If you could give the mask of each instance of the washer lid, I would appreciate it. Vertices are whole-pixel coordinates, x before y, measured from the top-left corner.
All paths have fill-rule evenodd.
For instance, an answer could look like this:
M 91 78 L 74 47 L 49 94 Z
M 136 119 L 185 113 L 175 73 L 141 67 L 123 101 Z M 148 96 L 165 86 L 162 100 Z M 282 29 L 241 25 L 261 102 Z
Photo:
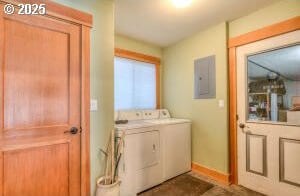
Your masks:
M 191 123 L 191 120 L 187 119 L 183 119 L 171 118 L 167 118 L 163 119 L 159 119 L 149 120 L 144 121 L 152 124 L 172 124 L 187 123 Z
M 118 130 L 122 130 L 135 129 L 147 127 L 153 126 L 153 123 L 148 122 L 141 120 L 138 120 L 134 121 L 130 121 L 126 124 L 121 124 L 115 125 L 115 128 Z

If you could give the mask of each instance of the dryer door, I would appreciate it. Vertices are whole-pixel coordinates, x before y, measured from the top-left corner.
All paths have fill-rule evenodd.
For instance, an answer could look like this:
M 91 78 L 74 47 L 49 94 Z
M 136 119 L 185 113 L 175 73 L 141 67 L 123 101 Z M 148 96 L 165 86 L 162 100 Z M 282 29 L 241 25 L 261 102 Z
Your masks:
M 139 133 L 128 135 L 125 138 L 125 153 L 126 179 L 122 179 L 129 182 L 127 184 L 126 181 L 123 185 L 131 186 L 135 191 L 137 193 L 145 190 L 161 183 L 162 181 L 162 166 L 160 158 L 160 133 L 158 130 L 145 128 L 145 132 L 142 131 Z
M 162 166 L 160 158 L 160 132 L 156 130 L 155 131 L 145 132 L 137 135 L 137 142 L 135 147 L 136 149 L 136 169 L 137 167 L 136 178 L 137 192 L 140 192 L 159 184 L 162 182 Z
M 157 131 L 150 131 L 152 132 L 147 132 L 141 133 L 136 135 L 136 142 L 135 144 L 137 160 L 136 165 L 137 170 L 140 170 L 145 168 L 150 167 L 156 164 L 158 164 L 160 156 L 159 155 L 159 132 Z

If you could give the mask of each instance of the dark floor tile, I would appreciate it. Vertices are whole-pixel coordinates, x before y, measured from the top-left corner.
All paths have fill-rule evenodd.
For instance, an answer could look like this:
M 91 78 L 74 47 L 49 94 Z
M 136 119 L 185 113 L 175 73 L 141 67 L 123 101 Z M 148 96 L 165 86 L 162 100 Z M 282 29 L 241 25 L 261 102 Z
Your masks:
M 231 187 L 227 189 L 217 186 L 215 186 L 215 187 L 209 190 L 202 195 L 203 196 L 264 196 L 264 195 L 248 189 L 247 188 L 236 186 L 238 187 Z
M 220 186 L 213 183 L 208 182 L 204 179 L 202 180 L 197 177 L 193 176 L 189 174 L 185 174 L 165 182 L 162 184 L 139 194 L 139 196 L 266 196 L 259 193 L 243 187 L 235 185 L 229 186 Z
M 202 195 L 203 196 L 237 196 L 232 192 L 228 191 L 220 187 L 216 186 L 215 187 L 209 190 Z
M 265 195 L 254 191 L 241 186 L 232 186 L 232 189 L 235 194 L 235 196 L 265 196 Z
M 187 174 L 185 174 L 165 182 L 163 184 L 153 188 L 138 195 L 143 196 L 197 196 L 201 195 L 214 186 L 214 185 L 191 176 Z

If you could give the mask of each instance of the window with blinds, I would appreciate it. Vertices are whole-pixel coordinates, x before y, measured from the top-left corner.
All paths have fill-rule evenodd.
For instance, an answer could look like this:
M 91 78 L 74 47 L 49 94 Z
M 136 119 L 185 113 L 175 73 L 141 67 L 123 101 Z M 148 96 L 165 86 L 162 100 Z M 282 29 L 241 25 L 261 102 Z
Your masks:
M 156 109 L 156 69 L 155 64 L 152 64 L 119 57 L 115 57 L 114 68 L 115 77 L 114 82 L 115 104 L 115 110 L 132 109 Z

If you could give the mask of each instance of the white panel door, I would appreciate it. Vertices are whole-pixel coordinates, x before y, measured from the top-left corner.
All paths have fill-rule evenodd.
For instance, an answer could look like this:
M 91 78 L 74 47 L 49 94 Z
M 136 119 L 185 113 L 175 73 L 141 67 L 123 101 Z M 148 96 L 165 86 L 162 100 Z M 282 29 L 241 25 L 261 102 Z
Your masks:
M 237 86 L 238 114 L 239 118 L 238 125 L 238 183 L 253 190 L 269 195 L 276 196 L 300 196 L 300 128 L 299 124 L 293 124 L 285 122 L 277 122 L 280 121 L 286 121 L 285 113 L 289 113 L 288 109 L 278 111 L 281 104 L 286 104 L 279 101 L 281 98 L 278 93 L 278 103 L 271 107 L 271 95 L 271 91 L 266 94 L 266 99 L 255 106 L 253 99 L 262 99 L 263 95 L 249 95 L 251 91 L 249 84 L 250 83 L 248 65 L 249 67 L 249 61 L 248 57 L 255 54 L 290 46 L 300 42 L 300 31 L 296 31 L 245 45 L 237 48 Z M 283 91 L 282 99 L 290 100 L 286 92 Z M 292 58 L 300 58 L 300 50 L 297 56 L 296 52 Z M 267 82 L 272 81 L 267 70 L 268 78 Z M 254 71 L 252 77 L 259 76 Z M 285 81 L 284 85 L 288 86 L 289 82 Z M 257 116 L 250 112 L 261 114 Z M 265 115 L 261 108 L 265 108 Z M 300 70 L 300 64 L 298 64 L 299 68 L 294 70 Z M 277 88 L 275 84 L 272 88 Z M 274 123 L 274 118 L 278 120 Z M 279 84 L 278 88 L 282 88 Z

